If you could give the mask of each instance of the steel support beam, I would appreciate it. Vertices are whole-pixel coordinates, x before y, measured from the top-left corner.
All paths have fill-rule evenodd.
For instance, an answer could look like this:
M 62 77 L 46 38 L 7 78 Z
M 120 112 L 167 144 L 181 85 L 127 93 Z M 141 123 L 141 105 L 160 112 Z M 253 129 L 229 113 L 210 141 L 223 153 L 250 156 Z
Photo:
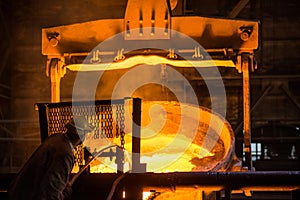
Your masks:
M 248 58 L 249 60 L 248 54 L 244 54 L 246 55 L 242 55 L 242 61 L 243 81 L 243 107 L 244 127 L 243 133 L 244 135 L 244 146 L 245 158 L 246 166 L 248 170 L 252 170 L 253 166 L 252 165 L 251 146 L 251 126 L 250 107 L 250 86 L 249 69 L 249 65 Z
M 240 0 L 232 10 L 229 14 L 228 17 L 231 18 L 236 18 L 238 14 L 242 11 L 249 2 L 251 0 Z
M 281 88 L 285 93 L 288 97 L 293 103 L 297 108 L 300 112 L 300 105 L 297 101 L 296 99 L 287 88 L 283 85 L 282 84 Z
M 142 173 L 146 172 L 146 165 L 142 163 L 140 163 L 141 141 L 141 99 L 137 98 L 133 98 L 133 106 L 132 121 L 133 119 L 132 128 L 132 172 L 135 173 Z

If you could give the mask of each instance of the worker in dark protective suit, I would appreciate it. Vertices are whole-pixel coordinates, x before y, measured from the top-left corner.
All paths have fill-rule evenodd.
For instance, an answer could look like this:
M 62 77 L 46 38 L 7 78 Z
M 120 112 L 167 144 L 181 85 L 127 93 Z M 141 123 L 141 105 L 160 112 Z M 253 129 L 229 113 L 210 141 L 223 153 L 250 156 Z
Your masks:
M 58 133 L 50 135 L 36 150 L 25 164 L 11 184 L 11 185 L 8 191 L 8 196 L 10 200 L 60 200 L 70 198 L 72 191 L 71 186 L 69 183 L 69 176 L 73 167 L 74 161 L 74 156 L 73 151 L 75 147 L 83 142 L 86 133 L 92 131 L 93 129 L 88 123 L 85 117 L 81 116 L 74 116 L 66 125 L 66 133 Z

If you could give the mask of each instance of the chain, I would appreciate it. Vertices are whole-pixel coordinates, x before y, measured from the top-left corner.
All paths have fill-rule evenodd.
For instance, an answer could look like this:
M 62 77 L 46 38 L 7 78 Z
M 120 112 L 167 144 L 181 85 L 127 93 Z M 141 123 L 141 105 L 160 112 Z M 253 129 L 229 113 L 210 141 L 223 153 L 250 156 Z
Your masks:
M 107 121 L 108 129 L 107 127 L 108 136 L 109 138 L 113 138 L 113 117 L 112 106 L 110 105 L 108 106 L 107 107 Z
M 100 122 L 100 108 L 101 107 L 97 106 L 95 108 L 96 115 L 95 116 L 95 126 L 94 135 L 94 139 L 99 139 L 100 135 L 100 126 L 99 128 Z
M 110 105 L 100 106 L 101 110 L 100 114 L 101 118 L 101 133 L 103 137 L 104 135 L 108 138 L 113 138 L 113 122 L 112 113 L 112 109 Z
M 119 104 L 117 105 L 116 106 L 116 138 L 120 137 L 121 147 L 124 148 L 125 142 L 125 138 L 124 140 L 125 135 L 124 128 L 125 128 L 124 119 L 125 121 L 124 112 L 124 106 L 123 104 Z
M 125 122 L 124 124 L 125 119 L 124 115 L 125 111 L 124 108 L 124 104 L 123 104 L 119 106 L 121 107 L 121 109 L 120 114 L 122 114 L 118 117 L 120 117 L 120 137 L 121 147 L 124 148 L 125 142 L 125 133 L 124 128 L 125 130 Z
M 120 125 L 120 118 L 119 120 L 120 114 L 120 109 L 118 105 L 116 105 L 116 137 L 117 139 L 120 135 L 120 128 L 119 123 Z

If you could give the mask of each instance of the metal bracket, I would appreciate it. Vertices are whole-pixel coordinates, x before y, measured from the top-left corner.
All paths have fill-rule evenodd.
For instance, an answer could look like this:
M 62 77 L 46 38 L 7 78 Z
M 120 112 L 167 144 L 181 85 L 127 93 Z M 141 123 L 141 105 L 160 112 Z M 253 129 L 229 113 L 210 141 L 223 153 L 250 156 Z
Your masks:
M 168 52 L 167 58 L 172 59 L 177 59 L 177 55 L 175 54 L 175 50 L 171 48 L 169 48 L 169 54 Z
M 251 72 L 255 71 L 257 69 L 257 65 L 253 55 L 253 53 L 244 53 L 242 54 L 238 54 L 236 58 L 236 63 L 235 61 L 236 68 L 239 73 L 242 73 L 243 72 L 243 68 L 242 66 L 246 64 L 249 68 Z
M 124 49 L 121 49 L 117 51 L 117 54 L 115 58 L 114 59 L 116 62 L 124 60 L 125 58 L 124 53 L 123 55 Z
M 203 55 L 201 53 L 200 47 L 195 47 L 194 51 L 194 55 L 193 53 L 192 58 L 196 58 L 203 59 Z
M 59 102 L 60 100 L 60 79 L 66 74 L 65 61 L 65 60 L 63 56 L 59 58 L 55 57 L 48 57 L 46 67 L 46 74 L 49 78 L 50 75 L 51 85 L 51 102 Z
M 127 4 L 124 20 L 124 29 L 126 32 L 124 40 L 143 40 L 164 39 L 170 39 L 170 34 L 171 22 L 170 11 L 166 0 L 129 0 Z

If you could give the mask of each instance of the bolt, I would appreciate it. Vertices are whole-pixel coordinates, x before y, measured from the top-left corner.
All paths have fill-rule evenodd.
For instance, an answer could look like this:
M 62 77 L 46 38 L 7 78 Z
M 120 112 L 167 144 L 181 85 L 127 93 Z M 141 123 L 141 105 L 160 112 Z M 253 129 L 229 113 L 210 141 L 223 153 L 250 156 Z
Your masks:
M 247 41 L 249 38 L 249 33 L 244 31 L 245 32 L 241 33 L 240 38 L 242 39 L 240 40 Z
M 52 37 L 49 41 L 51 46 L 54 47 L 56 47 L 58 44 L 58 39 L 56 37 Z

